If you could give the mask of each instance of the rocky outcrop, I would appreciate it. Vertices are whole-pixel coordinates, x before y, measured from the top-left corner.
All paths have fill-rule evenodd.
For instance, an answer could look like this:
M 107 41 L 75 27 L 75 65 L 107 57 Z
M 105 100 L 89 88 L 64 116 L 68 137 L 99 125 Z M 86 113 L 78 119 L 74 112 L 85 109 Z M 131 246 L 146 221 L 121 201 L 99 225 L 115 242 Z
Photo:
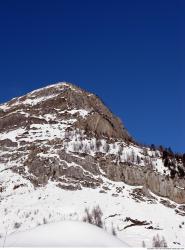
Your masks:
M 0 140 L 0 146 L 2 150 L 3 148 L 4 147 L 16 147 L 17 146 L 17 142 L 13 142 L 12 140 L 8 139 L 3 139 L 5 140 Z
M 107 177 L 115 181 L 122 181 L 126 183 L 127 184 L 135 186 L 142 186 L 146 189 L 149 190 L 155 194 L 169 199 L 178 203 L 185 203 L 185 179 L 178 179 L 180 178 L 176 177 L 173 179 L 155 172 L 150 169 L 152 168 L 148 167 L 130 166 L 123 164 L 118 165 L 114 165 L 112 164 L 108 165 L 104 164 L 99 166 L 105 171 Z
M 117 118 L 113 118 L 105 116 L 104 114 L 96 113 L 98 112 L 94 112 L 88 116 L 87 119 L 79 121 L 75 124 L 77 128 L 79 128 L 85 130 L 88 134 L 89 132 L 93 133 L 99 137 L 99 138 L 103 136 L 111 138 L 123 138 L 129 140 L 131 140 L 131 138 L 126 130 L 122 128 L 122 126 L 120 122 Z

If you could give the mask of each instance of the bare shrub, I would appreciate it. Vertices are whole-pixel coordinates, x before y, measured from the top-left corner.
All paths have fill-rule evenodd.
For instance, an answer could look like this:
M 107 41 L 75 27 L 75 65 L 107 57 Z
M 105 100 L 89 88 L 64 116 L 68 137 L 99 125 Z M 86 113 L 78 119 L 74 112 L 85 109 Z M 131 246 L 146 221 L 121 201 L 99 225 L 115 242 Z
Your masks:
M 134 151 L 135 150 L 132 150 L 130 155 L 131 159 L 131 161 L 133 164 L 136 160 L 136 155 Z
M 105 152 L 108 153 L 110 149 L 110 145 L 107 143 L 105 143 L 104 148 Z
M 91 223 L 89 224 L 93 224 L 93 219 L 91 213 L 90 214 L 89 209 L 85 208 L 85 216 L 83 217 L 83 221 L 86 222 Z
M 27 213 L 25 214 L 25 218 L 27 218 L 31 215 L 28 213 Z
M 85 216 L 83 217 L 83 221 L 97 226 L 101 228 L 103 227 L 102 217 L 103 213 L 100 207 L 98 206 L 97 206 L 93 208 L 91 212 L 90 213 L 89 209 L 86 208 L 85 211 Z
M 152 247 L 158 248 L 163 247 L 167 247 L 167 245 L 166 241 L 164 237 L 160 238 L 160 237 L 157 233 L 157 235 L 153 237 L 153 240 Z
M 99 151 L 102 145 L 102 144 L 101 140 L 97 139 L 96 142 L 96 147 L 98 151 Z
M 98 226 L 98 227 L 102 227 L 103 223 L 102 222 L 102 217 L 103 213 L 99 206 L 95 206 L 97 207 L 93 208 L 92 213 L 92 215 L 94 219 L 94 224 Z
M 115 229 L 113 225 L 112 223 L 112 225 L 111 232 L 113 236 L 116 236 L 117 234 Z
M 118 155 L 121 156 L 123 152 L 123 145 L 119 145 L 118 151 Z
M 137 155 L 137 164 L 139 165 L 141 163 L 141 159 L 139 155 Z
M 16 229 L 20 228 L 21 224 L 22 223 L 15 222 L 14 225 L 15 230 Z
M 146 248 L 146 245 L 144 239 L 142 242 L 142 247 L 145 248 Z
M 47 224 L 47 220 L 44 216 L 43 220 L 43 224 Z

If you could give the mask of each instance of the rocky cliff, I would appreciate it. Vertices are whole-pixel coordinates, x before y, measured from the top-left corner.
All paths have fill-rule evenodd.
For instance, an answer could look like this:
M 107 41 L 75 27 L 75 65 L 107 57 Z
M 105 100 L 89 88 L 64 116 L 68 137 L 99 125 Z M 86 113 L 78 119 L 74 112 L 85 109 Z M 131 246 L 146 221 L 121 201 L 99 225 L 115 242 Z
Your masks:
M 165 167 L 163 161 L 161 153 L 157 150 L 152 150 L 149 148 L 136 145 L 134 141 L 122 123 L 102 102 L 97 96 L 85 91 L 80 88 L 68 83 L 59 83 L 32 92 L 24 96 L 16 98 L 0 106 L 0 152 L 1 156 L 0 161 L 1 171 L 6 171 L 8 168 L 29 180 L 36 186 L 46 185 L 49 180 L 56 181 L 58 186 L 62 188 L 75 190 L 80 189 L 84 186 L 94 188 L 102 184 L 104 177 L 116 181 L 122 181 L 130 185 L 142 185 L 144 190 L 148 190 L 160 196 L 168 198 L 178 203 L 185 203 L 185 179 L 178 176 L 178 171 L 174 178 L 170 177 L 169 169 Z M 180 165 L 183 170 L 182 162 L 176 162 L 175 168 Z

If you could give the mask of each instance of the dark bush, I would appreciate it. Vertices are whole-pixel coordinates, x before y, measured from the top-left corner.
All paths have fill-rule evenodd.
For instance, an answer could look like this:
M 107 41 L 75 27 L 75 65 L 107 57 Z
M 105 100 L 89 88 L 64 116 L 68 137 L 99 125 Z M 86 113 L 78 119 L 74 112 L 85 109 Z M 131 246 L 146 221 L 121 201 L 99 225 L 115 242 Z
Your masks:
M 182 178 L 183 177 L 185 176 L 185 173 L 181 166 L 178 166 L 178 176 Z
M 14 225 L 15 230 L 16 229 L 20 228 L 21 224 L 22 223 L 15 222 Z
M 102 217 L 103 215 L 101 208 L 98 206 L 97 206 L 93 208 L 91 212 L 90 213 L 89 209 L 86 208 L 85 211 L 85 216 L 83 217 L 83 221 L 97 226 L 101 228 L 103 227 Z

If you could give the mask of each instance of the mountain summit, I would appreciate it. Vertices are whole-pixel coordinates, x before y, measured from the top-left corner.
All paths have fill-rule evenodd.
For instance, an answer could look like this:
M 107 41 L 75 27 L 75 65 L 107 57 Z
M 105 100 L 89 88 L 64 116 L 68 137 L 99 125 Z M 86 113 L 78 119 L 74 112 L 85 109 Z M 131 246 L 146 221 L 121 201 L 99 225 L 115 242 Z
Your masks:
M 4 235 L 8 224 L 10 234 L 18 229 L 22 230 L 34 227 L 39 224 L 43 224 L 46 215 L 48 221 L 57 221 L 62 217 L 73 218 L 79 217 L 86 205 L 91 206 L 99 200 L 107 215 L 104 222 L 109 226 L 114 222 L 122 238 L 122 231 L 131 225 L 144 227 L 144 236 L 150 231 L 150 241 L 156 230 L 163 230 L 171 245 L 178 241 L 173 236 L 178 228 L 180 221 L 185 214 L 185 167 L 182 157 L 175 155 L 171 152 L 148 147 L 143 147 L 135 142 L 119 119 L 108 109 L 98 97 L 72 84 L 63 82 L 39 89 L 20 97 L 15 98 L 4 104 L 0 105 L 0 173 L 1 211 L 7 219 L 0 221 L 0 234 Z M 152 216 L 150 209 L 155 206 L 159 217 L 161 212 L 173 214 L 172 218 L 173 222 L 177 219 L 178 223 L 176 223 L 173 229 L 167 229 L 168 225 Z M 185 244 L 179 233 L 178 244 Z M 146 220 L 141 211 L 148 213 Z M 139 211 L 133 215 L 133 208 Z M 110 199 L 111 204 L 106 203 L 107 198 Z M 40 210 L 43 205 L 42 216 Z M 88 198 L 88 193 L 93 195 Z M 79 211 L 74 213 L 74 208 Z M 78 201 L 76 195 L 80 197 Z M 79 205 L 80 201 L 84 205 Z M 29 207 L 28 213 L 25 211 Z
M 87 92 L 76 86 L 69 83 L 59 83 L 32 92 L 24 96 L 14 99 L 2 106 L 0 106 L 1 114 L 5 116 L 0 125 L 0 129 L 2 130 L 8 127 L 14 126 L 18 127 L 25 126 L 25 123 L 30 124 L 34 123 L 34 119 L 40 119 L 40 123 L 55 123 L 71 117 L 75 117 L 77 118 L 73 125 L 76 128 L 82 129 L 93 135 L 100 137 L 107 136 L 107 137 L 118 138 L 127 140 L 131 140 L 131 138 L 127 131 L 123 126 L 118 118 L 113 115 L 110 111 L 101 101 L 98 97 L 93 94 Z M 10 118 L 11 122 L 8 122 Z

